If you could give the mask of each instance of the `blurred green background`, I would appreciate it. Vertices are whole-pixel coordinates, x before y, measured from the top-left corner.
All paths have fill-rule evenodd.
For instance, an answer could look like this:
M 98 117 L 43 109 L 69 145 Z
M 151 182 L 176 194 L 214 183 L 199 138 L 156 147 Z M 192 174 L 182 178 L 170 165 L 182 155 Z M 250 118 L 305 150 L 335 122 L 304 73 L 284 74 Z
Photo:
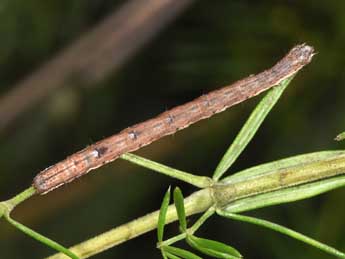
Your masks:
M 345 1 L 326 1 L 248 1 L 227 0 L 211 1 L 201 0 L 195 2 L 124 65 L 96 84 L 86 86 L 82 84 L 66 86 L 55 91 L 33 108 L 29 109 L 8 128 L 0 133 L 0 200 L 8 199 L 30 185 L 33 177 L 41 170 L 92 143 L 133 124 L 143 121 L 168 109 L 244 77 L 270 67 L 296 44 L 305 42 L 315 47 L 318 53 L 311 64 L 298 74 L 259 132 L 229 173 L 261 163 L 301 153 L 342 148 L 344 144 L 332 141 L 336 134 L 345 129 L 345 15 Z M 74 182 L 47 195 L 30 199 L 15 210 L 13 215 L 16 219 L 66 246 L 72 245 L 157 209 L 168 186 L 180 186 L 186 196 L 196 190 L 187 185 L 122 161 L 116 161 Z M 4 95 L 19 81 L 53 57 L 126 1 L 92 0 L 27 1 L 1 0 L 0 5 L 0 94 Z M 174 135 L 165 138 L 137 152 L 143 156 L 189 172 L 210 176 L 222 155 L 261 96 L 257 97 Z M 343 200 L 345 189 L 340 189 L 312 199 L 258 210 L 248 213 L 290 227 L 345 251 L 345 204 Z M 296 258 L 333 258 L 324 253 L 282 235 L 253 226 L 214 217 L 200 230 L 200 235 L 228 243 L 239 249 L 246 258 Z M 2 220 L 0 224 L 0 257 L 6 259 L 29 258 L 42 258 L 51 254 L 52 250 L 25 236 Z M 160 258 L 160 252 L 155 248 L 156 234 L 151 232 L 92 258 Z M 168 234 L 178 233 L 173 224 Z

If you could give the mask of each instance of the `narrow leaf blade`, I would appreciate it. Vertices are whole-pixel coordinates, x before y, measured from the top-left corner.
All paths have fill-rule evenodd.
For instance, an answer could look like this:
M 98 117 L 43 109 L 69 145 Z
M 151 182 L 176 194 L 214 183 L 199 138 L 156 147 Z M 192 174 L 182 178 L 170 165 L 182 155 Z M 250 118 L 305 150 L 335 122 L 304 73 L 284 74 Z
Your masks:
M 204 188 L 210 186 L 211 182 L 212 182 L 210 178 L 208 177 L 203 176 L 199 176 L 186 172 L 167 166 L 159 163 L 139 156 L 131 153 L 128 153 L 121 155 L 120 158 L 143 167 L 147 168 L 162 174 L 175 178 L 193 185 L 200 188 Z
M 180 225 L 181 230 L 184 232 L 186 231 L 187 227 L 185 211 L 184 202 L 184 198 L 180 188 L 176 187 L 173 194 L 174 198 L 174 202 L 176 209 Z
M 319 249 L 327 253 L 335 256 L 341 258 L 345 258 L 345 253 L 309 237 L 293 230 L 275 223 L 265 220 L 247 216 L 231 213 L 227 213 L 222 211 L 216 212 L 220 215 L 232 219 L 241 221 L 253 224 L 267 228 L 283 234 L 291 237 L 295 239 L 303 242 Z
M 202 258 L 189 251 L 176 247 L 170 246 L 164 246 L 162 249 L 167 252 L 176 256 L 186 259 L 202 259 Z
M 208 255 L 216 258 L 229 259 L 237 259 L 242 258 L 242 256 L 239 252 L 239 251 L 232 247 L 223 243 L 216 241 L 208 239 L 196 237 L 196 236 L 191 235 L 187 237 L 187 241 L 191 246 L 200 251 Z
M 172 259 L 181 259 L 181 258 L 175 255 L 168 252 L 166 252 L 166 254 L 167 258 Z
M 235 139 L 226 152 L 218 165 L 213 175 L 213 179 L 216 180 L 220 179 L 224 173 L 228 170 L 245 148 L 254 136 L 257 131 L 268 114 L 280 97 L 293 78 L 293 75 L 288 78 L 284 80 L 277 86 L 269 91 L 256 107 L 238 134 Z
M 164 228 L 166 221 L 166 216 L 168 208 L 170 201 L 170 188 L 171 190 L 170 186 L 164 196 L 160 210 L 158 222 L 157 229 L 157 234 L 158 242 L 163 242 Z

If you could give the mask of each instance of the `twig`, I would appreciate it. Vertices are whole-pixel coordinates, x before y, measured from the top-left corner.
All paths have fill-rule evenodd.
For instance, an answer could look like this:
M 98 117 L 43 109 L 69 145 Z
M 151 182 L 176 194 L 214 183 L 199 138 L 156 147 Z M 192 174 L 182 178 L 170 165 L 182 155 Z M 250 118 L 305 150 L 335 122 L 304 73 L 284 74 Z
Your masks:
M 270 206 L 312 197 L 331 190 L 345 185 L 345 178 L 344 174 L 345 164 L 345 158 L 344 151 L 332 151 L 327 155 L 323 152 L 308 154 L 303 156 L 305 160 L 301 161 L 298 156 L 257 166 L 254 172 L 248 170 L 246 173 L 242 172 L 242 180 L 233 175 L 235 181 L 221 182 L 217 183 L 212 187 L 203 189 L 194 193 L 184 200 L 187 216 L 205 211 L 211 207 L 215 206 L 219 215 L 225 216 L 229 215 L 235 217 L 233 213 L 249 211 L 259 207 Z M 120 226 L 70 248 L 70 250 L 82 258 L 86 258 L 136 237 L 157 228 L 159 211 L 156 211 Z M 284 233 L 313 245 L 323 250 L 334 254 L 338 250 L 332 249 L 328 246 L 320 246 L 320 243 L 305 236 L 301 239 L 302 236 L 296 232 L 285 229 L 283 232 L 281 227 L 277 225 L 266 225 L 266 227 L 272 228 L 277 231 Z M 176 210 L 171 205 L 168 210 L 166 224 L 177 220 Z M 61 254 L 55 254 L 48 259 L 64 259 L 67 257 Z M 300 178 L 304 178 L 303 172 L 310 172 L 308 179 L 300 180 Z M 185 235 L 179 235 L 169 241 L 181 240 Z M 278 188 L 272 188 L 272 183 L 280 185 Z M 287 167 L 287 160 L 289 160 L 291 167 Z M 258 225 L 264 221 L 257 220 Z M 290 183 L 289 180 L 294 181 L 294 185 Z M 236 200 L 243 204 L 237 204 Z M 274 171 L 267 170 L 270 168 Z M 323 249 L 326 247 L 330 249 Z
M 88 258 L 105 250 L 150 231 L 156 228 L 157 226 L 159 211 L 156 211 L 120 226 L 73 247 L 69 249 L 81 258 Z M 193 215 L 204 211 L 212 206 L 213 202 L 209 189 L 204 189 L 194 193 L 185 199 L 185 203 L 186 215 Z M 176 210 L 173 205 L 168 207 L 166 222 L 169 223 L 177 220 Z M 67 257 L 60 253 L 49 257 L 46 259 L 66 259 Z

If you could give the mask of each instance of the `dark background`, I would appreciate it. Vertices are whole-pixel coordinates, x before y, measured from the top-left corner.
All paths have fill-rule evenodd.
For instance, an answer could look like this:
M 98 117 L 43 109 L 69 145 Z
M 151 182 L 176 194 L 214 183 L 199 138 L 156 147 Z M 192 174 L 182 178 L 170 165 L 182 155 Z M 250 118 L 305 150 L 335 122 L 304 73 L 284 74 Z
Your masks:
M 104 80 L 92 85 L 70 85 L 54 91 L 40 103 L 29 109 L 0 134 L 0 200 L 8 199 L 29 186 L 33 178 L 39 171 L 94 142 L 133 124 L 140 122 L 209 91 L 270 67 L 296 44 L 305 42 L 315 47 L 318 53 L 311 64 L 298 74 L 251 143 L 239 159 L 231 172 L 257 164 L 301 153 L 342 148 L 344 144 L 333 141 L 334 136 L 345 129 L 344 108 L 345 84 L 345 1 L 255 1 L 233 0 L 213 1 L 199 0 L 179 16 L 120 69 L 112 72 Z M 180 186 L 186 195 L 194 191 L 190 186 L 123 161 L 116 161 L 72 183 L 45 196 L 35 197 L 20 205 L 13 213 L 14 218 L 66 246 L 70 246 L 157 209 L 168 186 Z M 87 0 L 31 1 L 3 0 L 0 5 L 0 92 L 3 96 L 20 80 L 42 65 L 126 1 Z M 211 176 L 219 160 L 257 102 L 260 96 L 142 149 L 137 154 L 189 172 Z M 345 250 L 345 216 L 344 189 L 339 189 L 312 199 L 253 211 L 249 214 L 277 222 L 311 236 L 341 250 Z M 258 227 L 215 217 L 205 223 L 199 234 L 228 243 L 239 249 L 246 258 L 333 258 L 320 251 L 284 236 Z M 0 258 L 43 258 L 53 252 L 15 229 L 2 220 L 0 224 Z M 98 258 L 160 258 L 159 250 L 155 249 L 156 233 L 151 232 L 93 257 Z M 169 234 L 178 233 L 175 225 Z

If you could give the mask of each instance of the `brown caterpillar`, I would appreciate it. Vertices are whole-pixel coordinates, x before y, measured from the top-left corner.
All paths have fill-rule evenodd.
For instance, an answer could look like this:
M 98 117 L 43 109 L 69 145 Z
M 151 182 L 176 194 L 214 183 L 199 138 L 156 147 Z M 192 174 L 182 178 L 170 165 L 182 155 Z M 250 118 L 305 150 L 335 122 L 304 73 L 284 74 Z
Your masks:
M 183 129 L 198 121 L 209 117 L 245 100 L 255 96 L 268 89 L 278 84 L 283 80 L 294 74 L 310 62 L 314 54 L 314 48 L 305 44 L 295 46 L 283 59 L 282 59 L 273 67 L 258 74 L 250 76 L 217 90 L 213 91 L 183 105 L 178 106 L 161 114 L 156 117 L 123 130 L 119 133 L 98 142 L 68 157 L 64 160 L 42 171 L 34 178 L 33 185 L 39 194 L 45 194 L 81 176 L 86 174 L 90 171 L 116 159 L 121 155 L 125 153 L 134 151 L 155 141 L 163 137 L 174 133 L 179 130 Z

